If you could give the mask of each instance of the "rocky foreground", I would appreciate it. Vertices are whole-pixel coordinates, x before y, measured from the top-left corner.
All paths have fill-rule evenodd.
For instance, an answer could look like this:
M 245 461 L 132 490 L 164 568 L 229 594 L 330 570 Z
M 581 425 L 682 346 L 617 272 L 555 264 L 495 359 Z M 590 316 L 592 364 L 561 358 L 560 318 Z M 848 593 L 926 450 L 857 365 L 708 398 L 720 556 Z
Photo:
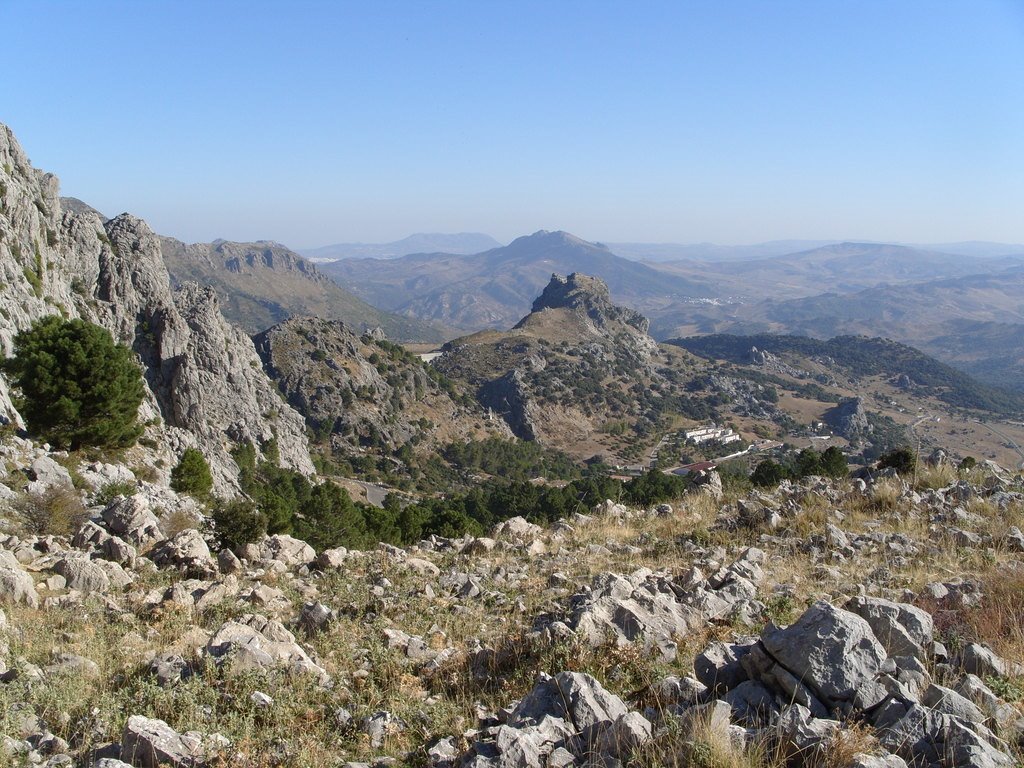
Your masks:
M 1021 480 L 989 465 L 964 478 L 945 466 L 924 471 L 916 489 L 897 477 L 835 482 L 815 478 L 734 499 L 714 483 L 670 506 L 632 511 L 610 501 L 544 529 L 516 517 L 484 538 L 429 539 L 407 549 L 316 552 L 302 541 L 276 534 L 235 552 L 217 550 L 197 504 L 162 487 L 136 481 L 122 465 L 83 463 L 71 473 L 50 454 L 14 437 L 3 442 L 5 526 L 0 545 L 0 763 L 14 765 L 131 765 L 714 766 L 955 767 L 1016 766 L 1024 727 L 1020 663 L 1024 649 L 1023 488 Z M 90 501 L 112 486 L 129 492 L 89 508 L 91 517 L 67 537 L 14 532 L 26 499 L 45 499 L 60 491 Z

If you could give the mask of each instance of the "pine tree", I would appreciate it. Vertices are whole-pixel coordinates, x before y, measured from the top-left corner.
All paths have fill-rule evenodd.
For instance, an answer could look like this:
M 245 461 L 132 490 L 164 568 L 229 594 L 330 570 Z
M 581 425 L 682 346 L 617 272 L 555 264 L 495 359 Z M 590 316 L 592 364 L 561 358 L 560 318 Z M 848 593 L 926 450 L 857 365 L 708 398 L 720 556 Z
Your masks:
M 179 462 L 171 472 L 171 487 L 181 493 L 187 493 L 197 498 L 203 498 L 207 496 L 212 488 L 213 482 L 209 465 L 201 452 L 194 448 L 188 448 L 184 452 Z
M 3 368 L 20 392 L 16 404 L 30 431 L 61 448 L 77 449 L 84 446 L 125 447 L 132 445 L 143 432 L 136 418 L 145 392 L 141 371 L 130 349 L 115 343 L 107 329 L 82 320 L 64 320 L 56 315 L 38 320 L 30 329 L 21 332 L 14 338 L 14 357 L 3 362 Z

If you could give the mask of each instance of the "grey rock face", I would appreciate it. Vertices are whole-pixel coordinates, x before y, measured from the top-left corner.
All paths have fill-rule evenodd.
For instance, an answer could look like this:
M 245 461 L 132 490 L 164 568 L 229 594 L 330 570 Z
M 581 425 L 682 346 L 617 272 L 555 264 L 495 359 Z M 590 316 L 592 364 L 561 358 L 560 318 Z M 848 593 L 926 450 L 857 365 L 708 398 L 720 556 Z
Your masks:
M 482 405 L 502 415 L 514 435 L 524 440 L 537 440 L 541 431 L 538 424 L 543 418 L 541 409 L 538 404 L 532 397 L 523 371 L 515 369 L 485 384 L 479 391 L 479 398 Z
M 882 700 L 885 691 L 874 682 L 887 654 L 872 632 L 870 625 L 859 616 L 819 601 L 806 611 L 794 624 L 782 629 L 769 624 L 762 633 L 761 640 L 766 651 L 797 679 L 807 686 L 829 710 L 838 709 L 844 711 L 854 707 L 865 709 L 872 707 Z
M 30 491 L 42 492 L 49 488 L 54 486 L 66 488 L 72 488 L 73 484 L 70 472 L 48 456 L 41 456 L 33 460 L 29 470 L 30 486 Z
M 599 329 L 614 323 L 620 323 L 631 327 L 637 331 L 637 338 L 648 338 L 649 322 L 645 316 L 633 310 L 613 304 L 607 284 L 601 279 L 576 272 L 564 277 L 554 274 L 542 293 L 534 302 L 531 312 L 535 313 L 550 309 L 570 309 L 579 315 L 584 316 Z M 648 353 L 656 351 L 656 345 L 651 339 L 647 349 Z
M 919 659 L 926 658 L 926 649 L 930 648 L 933 641 L 933 619 L 926 611 L 907 604 L 896 603 L 879 598 L 865 597 L 857 597 L 846 603 L 846 609 L 859 615 L 867 621 L 876 637 L 882 644 L 890 656 L 912 656 Z
M 686 635 L 694 628 L 711 619 L 725 618 L 754 600 L 762 573 L 758 563 L 764 554 L 751 547 L 735 563 L 709 578 L 690 585 L 678 584 L 666 576 L 642 569 L 628 576 L 605 574 L 598 577 L 588 591 L 578 594 L 571 599 L 571 615 L 566 623 L 595 646 L 602 644 L 610 637 L 621 645 L 637 640 L 649 647 L 657 646 L 668 660 L 675 657 L 675 644 L 673 637 Z
M 240 622 L 232 621 L 224 623 L 207 643 L 206 652 L 218 665 L 227 664 L 235 671 L 266 669 L 282 666 L 300 674 L 311 674 L 323 683 L 329 682 L 329 676 L 296 642 L 294 636 L 278 622 L 257 615 L 245 615 Z
M 34 581 L 30 574 L 21 569 L 20 565 L 9 565 L 0 559 L 0 600 L 16 603 L 23 603 L 35 608 L 39 606 L 39 598 Z
M 57 561 L 53 567 L 53 571 L 65 579 L 68 588 L 88 594 L 95 592 L 103 593 L 108 591 L 112 585 L 105 570 L 97 563 L 82 556 L 67 556 Z
M 342 322 L 309 317 L 289 319 L 254 336 L 253 340 L 265 370 L 296 409 L 303 414 L 314 429 L 330 436 L 335 450 L 354 450 L 372 436 L 392 452 L 412 439 L 417 445 L 440 444 L 455 435 L 475 434 L 485 414 L 475 405 L 458 404 L 438 383 L 422 361 L 395 353 L 392 347 L 378 345 L 366 334 L 358 335 Z M 508 434 L 495 422 L 486 422 L 495 434 Z M 429 414 L 430 427 L 421 419 Z
M 965 672 L 982 677 L 1002 677 L 1012 674 L 1019 675 L 1024 673 L 1024 667 L 1007 661 L 985 646 L 975 643 L 971 643 L 964 647 L 958 658 L 959 663 Z
M 164 538 L 157 519 L 152 512 L 147 498 L 141 494 L 128 497 L 115 499 L 102 511 L 102 519 L 113 533 L 123 537 L 137 546 L 148 546 Z
M 263 560 L 277 560 L 289 567 L 310 564 L 316 559 L 316 553 L 314 549 L 303 541 L 284 534 L 275 534 L 264 539 L 259 548 L 260 556 Z
M 588 757 L 602 765 L 611 764 L 651 738 L 652 724 L 638 712 L 631 712 L 622 700 L 606 691 L 594 678 L 582 673 L 562 672 L 552 677 L 542 674 L 535 686 L 509 713 L 505 723 L 490 729 L 476 742 L 461 764 L 467 766 L 507 766 L 576 765 L 580 759 Z
M 0 318 L 0 353 L 9 354 L 13 337 L 40 318 L 62 311 L 67 317 L 80 317 L 108 328 L 116 340 L 132 348 L 140 360 L 150 394 L 140 410 L 141 419 L 161 418 L 162 442 L 177 446 L 178 453 L 189 445 L 199 446 L 210 461 L 218 491 L 230 491 L 238 472 L 226 448 L 232 443 L 252 442 L 258 449 L 276 436 L 282 463 L 306 473 L 312 473 L 302 418 L 281 401 L 263 371 L 250 338 L 223 320 L 213 291 L 192 284 L 174 296 L 158 239 L 144 222 L 125 213 L 105 223 L 94 211 L 79 207 L 65 211 L 59 198 L 57 178 L 33 169 L 8 127 L 0 125 L 0 177 L 5 191 L 0 222 L 0 301 L 6 310 Z M 6 380 L 0 377 L 0 412 L 5 422 L 22 423 L 11 403 Z
M 628 709 L 621 699 L 609 693 L 592 677 L 583 673 L 562 672 L 553 677 L 542 676 L 531 692 L 517 705 L 509 719 L 510 724 L 525 724 L 529 722 L 538 722 L 546 716 L 557 717 L 572 723 L 576 730 L 580 731 L 601 722 L 611 722 L 628 713 Z

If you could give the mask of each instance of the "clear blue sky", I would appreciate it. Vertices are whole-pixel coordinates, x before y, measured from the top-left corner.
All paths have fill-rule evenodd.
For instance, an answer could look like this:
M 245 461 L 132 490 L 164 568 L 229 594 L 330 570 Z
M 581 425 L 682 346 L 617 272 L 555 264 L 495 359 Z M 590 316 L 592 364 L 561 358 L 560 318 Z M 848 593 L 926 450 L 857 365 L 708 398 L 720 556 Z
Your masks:
M 743 243 L 782 238 L 853 238 L 927 242 L 978 239 L 1024 242 L 1024 0 L 848 0 L 660 2 L 490 2 L 60 2 L 0 0 L 0 28 L 4 29 L 0 119 L 12 127 L 35 164 L 60 176 L 63 190 L 113 215 L 126 209 L 142 216 L 158 231 L 188 240 L 267 238 L 302 248 L 340 241 L 386 241 L 418 231 L 484 231 L 504 241 L 538 229 L 565 229 L 591 240 Z

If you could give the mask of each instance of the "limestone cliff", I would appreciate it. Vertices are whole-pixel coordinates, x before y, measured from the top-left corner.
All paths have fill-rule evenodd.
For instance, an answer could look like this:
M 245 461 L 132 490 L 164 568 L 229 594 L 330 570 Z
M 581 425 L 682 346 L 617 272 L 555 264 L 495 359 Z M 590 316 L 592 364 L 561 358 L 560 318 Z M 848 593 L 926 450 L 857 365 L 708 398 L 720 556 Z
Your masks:
M 221 316 L 214 292 L 191 284 L 174 293 L 162 259 L 159 239 L 141 219 L 125 214 L 105 222 L 88 206 L 62 207 L 56 177 L 33 168 L 9 128 L 0 124 L 0 351 L 9 356 L 14 336 L 43 316 L 55 314 L 86 319 L 108 328 L 118 341 L 132 348 L 140 359 L 150 394 L 140 412 L 160 446 L 169 446 L 173 454 L 195 445 L 209 457 L 219 491 L 229 492 L 238 473 L 229 453 L 234 444 L 251 441 L 259 447 L 276 437 L 282 462 L 304 472 L 312 472 L 302 417 L 282 401 L 265 375 L 250 339 Z M 21 425 L 21 420 L 11 401 L 7 382 L 0 376 L 0 418 Z

